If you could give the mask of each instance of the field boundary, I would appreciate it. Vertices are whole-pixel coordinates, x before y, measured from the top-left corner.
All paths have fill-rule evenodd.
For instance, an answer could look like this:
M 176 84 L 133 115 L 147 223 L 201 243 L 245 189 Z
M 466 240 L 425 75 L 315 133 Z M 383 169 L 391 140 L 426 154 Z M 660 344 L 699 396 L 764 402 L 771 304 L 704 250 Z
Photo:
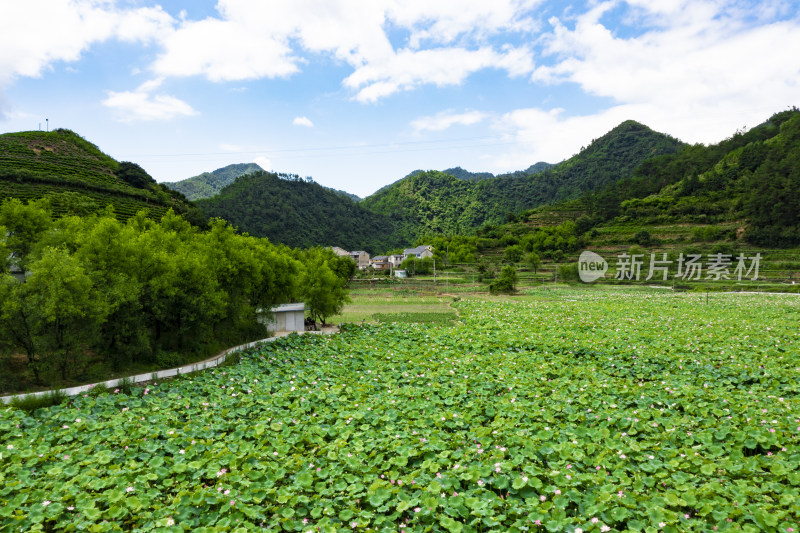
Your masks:
M 229 348 L 208 359 L 179 367 L 108 380 L 96 383 L 77 386 L 56 390 L 70 396 L 75 396 L 88 391 L 99 384 L 109 388 L 118 387 L 124 380 L 134 383 L 139 383 L 182 375 L 216 367 L 223 363 L 230 354 L 248 349 L 261 344 L 269 343 L 289 334 L 288 332 Z M 0 404 L 7 404 L 16 398 L 45 396 L 52 393 L 52 390 L 41 391 L 4 396 L 0 396 Z M 296 334 L 314 333 L 318 334 L 329 333 L 324 331 L 301 331 Z

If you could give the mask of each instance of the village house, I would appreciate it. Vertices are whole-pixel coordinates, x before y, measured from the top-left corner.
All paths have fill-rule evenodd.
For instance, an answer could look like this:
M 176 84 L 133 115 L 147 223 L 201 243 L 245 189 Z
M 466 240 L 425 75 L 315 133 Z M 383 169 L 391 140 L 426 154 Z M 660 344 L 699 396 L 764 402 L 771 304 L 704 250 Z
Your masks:
M 415 257 L 418 259 L 420 259 L 433 256 L 433 247 L 430 245 L 422 245 L 414 248 L 405 249 L 403 254 L 404 260 L 410 257 Z
M 390 264 L 391 264 L 393 268 L 398 268 L 403 261 L 405 257 L 403 254 L 394 254 L 387 256 L 388 260 Z
M 350 251 L 349 254 L 350 258 L 356 262 L 358 268 L 363 270 L 370 266 L 370 258 L 368 253 L 364 251 Z
M 370 259 L 370 266 L 375 270 L 390 270 L 393 265 L 389 260 L 389 256 L 376 256 Z

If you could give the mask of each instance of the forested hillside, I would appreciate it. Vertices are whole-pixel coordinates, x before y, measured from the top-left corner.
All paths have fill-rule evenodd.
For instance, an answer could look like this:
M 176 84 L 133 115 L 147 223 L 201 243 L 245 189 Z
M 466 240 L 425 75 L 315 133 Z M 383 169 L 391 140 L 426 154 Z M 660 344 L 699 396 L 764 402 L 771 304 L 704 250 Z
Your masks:
M 218 169 L 211 172 L 205 172 L 199 175 L 176 182 L 167 182 L 163 184 L 173 190 L 179 191 L 192 201 L 205 198 L 209 198 L 219 193 L 220 190 L 236 180 L 239 176 L 256 172 L 262 171 L 261 167 L 254 163 L 244 163 L 240 164 L 232 164 Z
M 134 163 L 118 162 L 72 131 L 61 129 L 52 132 L 32 131 L 0 135 L 0 200 L 11 197 L 22 199 L 46 199 L 57 216 L 68 214 L 85 214 L 99 212 L 111 204 L 117 217 L 124 220 L 143 209 L 148 209 L 152 217 L 160 217 L 170 208 L 185 215 L 195 223 L 202 223 L 202 213 L 192 207 L 182 195 L 156 183 L 143 169 Z
M 472 237 L 441 236 L 426 239 L 440 250 L 457 250 L 461 262 L 473 262 L 488 258 L 513 263 L 537 264 L 540 259 L 561 262 L 574 261 L 581 250 L 590 249 L 612 254 L 637 249 L 639 254 L 657 250 L 676 259 L 679 253 L 723 253 L 732 256 L 761 252 L 765 259 L 761 276 L 778 281 L 793 279 L 800 268 L 795 247 L 800 245 L 800 110 L 792 109 L 774 115 L 762 124 L 747 131 L 740 131 L 717 144 L 685 146 L 679 152 L 647 159 L 632 172 L 632 176 L 576 198 L 521 212 L 503 224 L 486 224 Z
M 712 224 L 737 223 L 740 237 L 753 244 L 765 246 L 791 246 L 800 244 L 800 111 L 793 109 L 774 115 L 766 122 L 746 132 L 739 132 L 718 144 L 707 146 L 699 145 L 689 146 L 677 153 L 654 158 L 643 163 L 630 178 L 586 195 L 572 205 L 584 211 L 590 219 L 590 226 L 611 221 L 641 225 L 673 223 Z
M 399 235 L 404 240 L 413 242 L 422 235 L 472 233 L 483 224 L 497 224 L 522 211 L 561 200 L 570 199 L 628 177 L 635 168 L 648 158 L 676 152 L 684 145 L 675 139 L 659 133 L 633 121 L 627 121 L 593 142 L 577 155 L 562 163 L 551 167 L 540 163 L 530 168 L 539 171 L 531 173 L 516 173 L 489 178 L 464 180 L 448 173 L 432 171 L 413 174 L 363 200 L 362 205 L 375 212 L 388 215 L 399 221 Z
M 251 235 L 268 238 L 272 241 L 294 247 L 323 246 L 338 246 L 350 250 L 365 250 L 373 254 L 391 248 L 406 244 L 396 234 L 396 224 L 391 218 L 368 210 L 341 193 L 333 191 L 309 180 L 303 180 L 296 176 L 282 175 L 262 171 L 242 176 L 226 187 L 216 196 L 198 201 L 198 205 L 211 217 L 221 217 Z

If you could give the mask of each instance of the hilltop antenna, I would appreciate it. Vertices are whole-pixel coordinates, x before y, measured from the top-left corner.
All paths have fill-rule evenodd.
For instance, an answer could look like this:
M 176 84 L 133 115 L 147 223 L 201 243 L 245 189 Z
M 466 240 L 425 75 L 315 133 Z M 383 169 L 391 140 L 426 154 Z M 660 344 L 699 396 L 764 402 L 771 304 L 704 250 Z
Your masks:
M 48 133 L 49 131 L 49 118 L 46 118 L 47 130 Z

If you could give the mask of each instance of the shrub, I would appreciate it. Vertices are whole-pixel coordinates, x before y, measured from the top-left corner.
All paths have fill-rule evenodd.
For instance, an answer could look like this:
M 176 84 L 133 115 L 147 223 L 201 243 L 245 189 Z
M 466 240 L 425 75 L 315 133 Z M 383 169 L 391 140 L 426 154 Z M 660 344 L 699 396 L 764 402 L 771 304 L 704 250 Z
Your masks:
M 40 408 L 49 407 L 63 403 L 69 397 L 61 390 L 54 390 L 40 396 L 28 395 L 12 399 L 9 406 L 28 412 L 33 412 Z
M 156 362 L 159 368 L 163 369 L 167 369 L 181 366 L 185 361 L 184 357 L 177 353 L 173 352 L 159 352 L 156 357 Z
M 492 294 L 507 293 L 512 293 L 516 291 L 515 286 L 517 279 L 516 270 L 511 266 L 505 266 L 496 280 L 495 280 L 489 285 L 489 289 Z
M 504 251 L 504 261 L 511 263 L 515 263 L 519 262 L 522 258 L 523 254 L 523 248 L 519 245 L 511 245 L 506 247 Z
M 652 238 L 650 234 L 647 230 L 641 230 L 635 234 L 633 238 L 633 242 L 642 246 L 648 246 L 652 242 Z
M 579 274 L 578 263 L 571 263 L 567 264 L 558 266 L 558 279 L 564 281 L 577 281 L 579 278 Z

